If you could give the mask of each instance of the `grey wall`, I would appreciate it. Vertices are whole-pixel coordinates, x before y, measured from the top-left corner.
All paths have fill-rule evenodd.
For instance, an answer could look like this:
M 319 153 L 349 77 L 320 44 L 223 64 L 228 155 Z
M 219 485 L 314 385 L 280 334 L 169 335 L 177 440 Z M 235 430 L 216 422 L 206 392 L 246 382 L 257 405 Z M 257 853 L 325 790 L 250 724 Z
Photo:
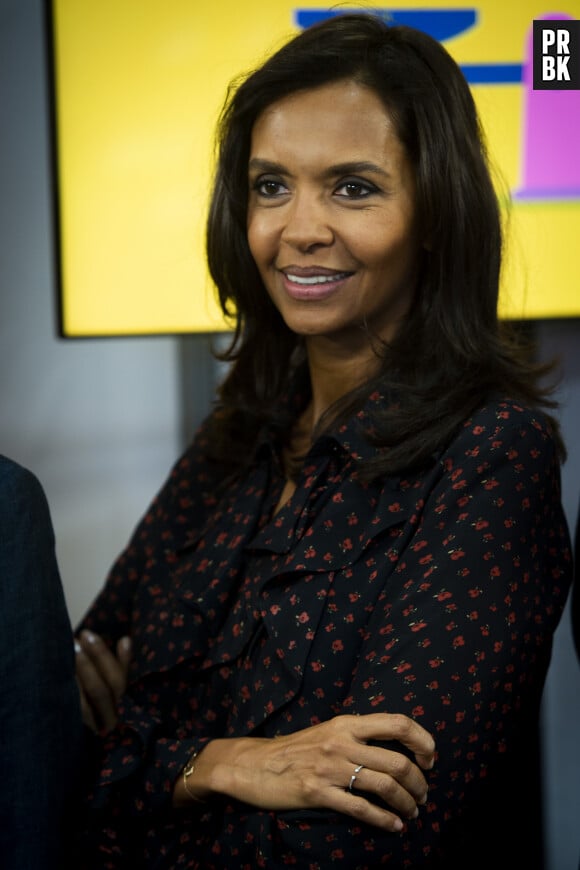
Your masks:
M 98 589 L 105 574 L 150 499 L 162 483 L 184 440 L 208 408 L 216 376 L 205 337 L 60 341 L 56 336 L 53 269 L 42 0 L 0 0 L 0 451 L 32 468 L 42 480 L 49 498 L 58 542 L 58 554 L 72 621 L 76 623 Z M 573 650 L 567 612 L 557 634 L 543 710 L 543 773 L 545 786 L 546 870 L 577 870 L 580 850 L 580 739 L 580 673 Z M 564 371 L 561 415 L 571 457 L 564 469 L 564 499 L 571 526 L 575 522 L 580 491 L 580 322 L 544 322 L 538 325 L 543 357 L 560 353 Z M 517 783 L 513 783 L 514 806 L 526 801 Z
M 0 451 L 31 467 L 43 481 L 51 505 L 67 598 L 74 621 L 90 601 L 114 554 L 162 481 L 179 448 L 179 349 L 175 338 L 118 340 L 62 341 L 56 337 L 52 248 L 52 223 L 48 156 L 46 86 L 42 0 L 0 0 Z
M 544 696 L 543 725 L 543 772 L 545 788 L 545 826 L 547 870 L 578 870 L 580 857 L 580 670 L 573 646 L 569 606 L 557 632 L 552 662 Z M 564 502 L 571 530 L 575 527 L 580 497 L 580 321 L 545 322 L 539 326 L 542 354 L 546 359 L 559 354 L 565 375 L 560 390 L 561 412 L 560 416 L 570 456 L 563 469 L 563 492 Z M 578 276 L 580 294 L 580 270 Z

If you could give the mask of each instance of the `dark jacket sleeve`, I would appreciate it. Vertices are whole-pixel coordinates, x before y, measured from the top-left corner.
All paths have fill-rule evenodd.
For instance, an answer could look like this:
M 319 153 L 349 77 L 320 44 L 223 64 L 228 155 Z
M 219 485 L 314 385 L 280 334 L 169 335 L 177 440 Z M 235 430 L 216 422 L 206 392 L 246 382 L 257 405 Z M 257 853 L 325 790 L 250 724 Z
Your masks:
M 54 535 L 46 497 L 40 483 L 31 472 L 4 457 L 0 457 L 0 801 L 0 864 L 4 870 L 62 870 L 60 848 L 65 809 L 73 786 L 80 755 L 82 734 L 79 697 L 74 674 L 73 638 L 55 555 Z

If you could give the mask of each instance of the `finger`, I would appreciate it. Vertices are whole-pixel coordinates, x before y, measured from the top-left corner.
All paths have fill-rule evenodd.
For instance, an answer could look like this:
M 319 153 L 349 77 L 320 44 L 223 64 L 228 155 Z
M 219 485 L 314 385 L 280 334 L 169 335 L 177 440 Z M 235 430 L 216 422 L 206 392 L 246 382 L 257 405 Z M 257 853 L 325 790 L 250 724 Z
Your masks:
M 360 763 L 364 764 L 365 778 L 368 783 L 368 774 L 373 771 L 377 777 L 373 780 L 373 784 L 378 784 L 382 791 L 391 787 L 385 783 L 385 778 L 396 783 L 409 794 L 416 803 L 424 803 L 426 799 L 428 784 L 423 772 L 405 753 L 379 747 L 365 746 L 363 751 L 358 753 Z M 357 786 L 361 788 L 361 779 L 360 776 L 357 780 Z
M 372 793 L 396 812 L 400 816 L 407 819 L 416 818 L 419 812 L 418 804 L 427 802 L 427 784 L 420 770 L 404 755 L 381 750 L 383 754 L 388 756 L 389 770 L 379 769 L 379 763 L 386 767 L 383 758 L 366 766 L 359 765 L 351 771 L 347 790 L 365 796 Z
M 77 683 L 80 697 L 81 713 L 82 719 L 85 725 L 92 731 L 96 733 L 98 730 L 98 726 L 81 684 L 77 678 Z
M 295 774 L 300 770 L 300 780 L 309 802 L 317 806 L 328 790 L 357 795 L 377 805 L 377 799 L 383 804 L 382 809 L 394 810 L 396 814 L 407 819 L 415 818 L 418 814 L 418 802 L 425 803 L 427 794 L 427 783 L 422 771 L 406 753 L 353 741 L 348 729 L 352 726 L 352 721 L 346 718 L 341 721 L 334 720 L 304 733 L 297 748 L 295 739 L 290 738 L 291 742 L 284 755 L 284 764 L 290 766 Z M 317 738 L 311 746 L 305 745 L 308 737 Z M 393 819 L 388 815 L 382 820 L 392 824 Z M 278 738 L 278 744 L 287 742 L 285 738 Z
M 435 742 L 431 734 L 416 721 L 403 714 L 372 713 L 360 716 L 354 716 L 353 733 L 359 740 L 367 741 L 371 739 L 385 740 L 397 740 L 414 753 L 420 766 L 429 770 L 434 764 Z
M 404 826 L 403 820 L 395 813 L 379 806 L 356 794 L 352 793 L 347 790 L 341 792 L 337 790 L 335 798 L 329 800 L 329 808 L 348 815 L 362 822 L 396 833 L 401 831 Z
M 128 671 L 132 656 L 132 646 L 130 637 L 124 635 L 118 642 L 116 648 L 117 657 L 123 673 L 124 681 L 123 692 L 126 687 Z
M 75 645 L 76 653 L 76 676 L 86 702 L 92 713 L 95 725 L 95 730 L 110 730 L 116 724 L 116 703 L 110 687 L 105 681 L 95 666 L 92 659 L 88 656 L 82 644 L 77 641 Z
M 431 770 L 435 763 L 435 753 L 431 753 L 427 755 L 418 753 L 415 753 L 415 758 L 418 764 L 425 770 Z
M 125 690 L 126 682 L 126 668 L 98 634 L 85 630 L 80 633 L 79 640 L 83 650 L 102 680 L 108 688 L 114 699 L 118 700 Z

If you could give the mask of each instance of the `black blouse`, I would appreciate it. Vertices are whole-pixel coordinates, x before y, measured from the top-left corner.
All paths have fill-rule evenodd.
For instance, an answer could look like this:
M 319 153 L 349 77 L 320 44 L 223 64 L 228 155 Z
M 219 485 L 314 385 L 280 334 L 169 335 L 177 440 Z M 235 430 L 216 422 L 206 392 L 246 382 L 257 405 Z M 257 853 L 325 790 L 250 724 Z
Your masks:
M 133 637 L 134 659 L 118 726 L 100 742 L 95 780 L 91 784 L 78 868 L 279 868 L 408 868 L 468 866 L 465 856 L 494 836 L 494 804 L 508 788 L 519 801 L 526 788 L 509 766 L 535 725 L 553 639 L 571 583 L 570 539 L 561 504 L 560 472 L 553 439 L 543 417 L 511 401 L 492 402 L 473 415 L 427 470 L 370 484 L 357 480 L 357 463 L 375 453 L 362 434 L 382 396 L 373 393 L 365 409 L 339 431 L 316 441 L 305 460 L 294 495 L 278 513 L 274 513 L 285 482 L 274 444 L 263 440 L 244 479 L 222 491 L 206 457 L 207 427 L 203 426 L 141 521 L 82 624 L 113 642 L 127 632 Z M 215 737 L 274 736 L 299 730 L 341 713 L 405 712 L 435 736 L 438 758 L 429 778 L 429 801 L 401 834 L 392 834 L 327 810 L 272 812 L 224 798 L 179 811 L 170 807 L 173 784 L 193 751 Z

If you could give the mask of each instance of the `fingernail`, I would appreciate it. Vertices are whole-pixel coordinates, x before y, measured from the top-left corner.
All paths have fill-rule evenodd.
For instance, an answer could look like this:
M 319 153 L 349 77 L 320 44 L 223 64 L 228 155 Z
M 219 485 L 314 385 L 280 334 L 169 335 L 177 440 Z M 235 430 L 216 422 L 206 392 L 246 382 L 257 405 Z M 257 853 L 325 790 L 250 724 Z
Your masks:
M 130 637 L 126 636 L 126 637 L 121 638 L 120 643 L 121 648 L 125 651 L 129 651 L 131 647 L 131 641 Z
M 96 642 L 97 638 L 96 637 L 92 632 L 88 630 L 84 630 L 83 632 L 83 636 L 88 642 L 92 644 Z
M 397 818 L 396 818 L 393 823 L 393 827 L 394 831 L 399 832 L 403 830 L 403 823 L 401 819 Z
M 414 811 L 412 815 L 409 817 L 414 819 L 418 817 L 419 813 L 419 810 L 417 806 L 416 806 Z
M 427 803 L 428 796 L 428 792 L 425 792 L 425 793 L 421 800 L 419 800 L 419 804 L 423 805 Z
M 78 641 L 78 640 L 75 639 L 74 642 L 74 649 L 75 653 L 80 653 L 82 650 L 81 646 Z

